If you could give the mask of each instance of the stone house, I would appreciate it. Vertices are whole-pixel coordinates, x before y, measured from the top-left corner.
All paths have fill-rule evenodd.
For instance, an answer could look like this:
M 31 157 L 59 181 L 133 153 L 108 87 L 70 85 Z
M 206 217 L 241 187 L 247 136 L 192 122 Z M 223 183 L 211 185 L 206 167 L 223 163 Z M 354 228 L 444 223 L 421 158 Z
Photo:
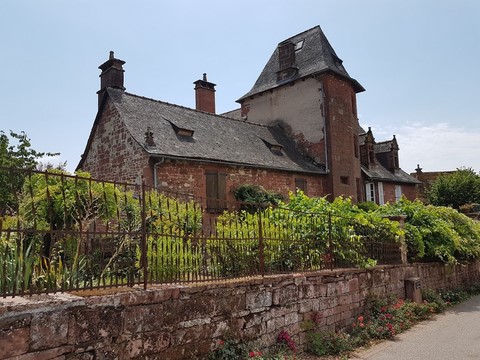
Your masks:
M 414 196 L 415 180 L 397 166 L 387 170 L 391 175 L 373 173 L 373 164 L 364 164 L 360 157 L 363 135 L 357 119 L 356 94 L 365 89 L 349 75 L 319 26 L 317 26 L 281 42 L 276 48 L 251 90 L 239 99 L 240 108 L 221 115 L 215 114 L 215 84 L 208 81 L 206 74 L 195 82 L 196 110 L 132 94 L 125 91 L 123 61 L 115 58 L 112 51 L 109 59 L 99 67 L 101 84 L 98 94 L 98 112 L 78 168 L 89 172 L 96 178 L 120 181 L 139 181 L 143 177 L 147 184 L 163 190 L 175 191 L 206 199 L 205 206 L 214 213 L 224 208 L 225 202 L 234 200 L 233 191 L 241 184 L 259 184 L 267 189 L 283 194 L 300 189 L 310 196 L 350 196 L 356 201 L 379 199 L 367 196 L 366 185 L 374 181 L 377 185 L 385 181 L 383 201 L 396 200 L 390 189 L 400 187 L 407 197 Z M 374 153 L 379 159 L 374 168 L 384 170 L 383 154 L 380 150 Z M 373 147 L 381 149 L 380 142 Z
M 448 175 L 455 173 L 455 171 L 445 171 L 427 172 L 423 172 L 418 163 L 414 173 L 409 174 L 419 181 L 416 188 L 416 198 L 422 201 L 426 202 L 426 192 L 432 184 L 436 181 L 438 177 Z
M 359 138 L 362 175 L 362 180 L 365 186 L 365 201 L 370 201 L 382 205 L 387 202 L 397 201 L 403 196 L 411 200 L 415 199 L 417 195 L 416 186 L 421 183 L 417 179 L 403 171 L 399 166 L 399 147 L 395 135 L 392 140 L 380 142 L 376 142 L 370 127 L 367 132 L 360 128 Z

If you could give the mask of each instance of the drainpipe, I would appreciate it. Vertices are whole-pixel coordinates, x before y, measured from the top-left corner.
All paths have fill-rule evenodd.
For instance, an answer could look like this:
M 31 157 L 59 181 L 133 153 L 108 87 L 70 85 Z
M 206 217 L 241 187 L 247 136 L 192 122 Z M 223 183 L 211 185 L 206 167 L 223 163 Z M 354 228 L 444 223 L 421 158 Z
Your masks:
M 321 95 L 323 99 L 322 105 L 323 111 L 322 111 L 324 118 L 324 130 L 323 128 L 324 136 L 324 140 L 325 162 L 325 168 L 327 173 L 330 172 L 329 166 L 328 155 L 329 157 L 328 148 L 328 139 L 327 134 L 328 136 L 328 131 L 327 127 L 328 125 L 329 128 L 330 124 L 327 125 L 328 120 L 328 113 L 327 115 L 329 105 L 326 102 L 326 95 L 324 89 L 324 84 L 322 83 L 321 91 Z
M 158 190 L 157 187 L 158 187 L 157 172 L 157 167 L 162 164 L 163 164 L 165 160 L 166 159 L 162 157 L 159 161 L 153 164 L 153 184 L 155 189 Z

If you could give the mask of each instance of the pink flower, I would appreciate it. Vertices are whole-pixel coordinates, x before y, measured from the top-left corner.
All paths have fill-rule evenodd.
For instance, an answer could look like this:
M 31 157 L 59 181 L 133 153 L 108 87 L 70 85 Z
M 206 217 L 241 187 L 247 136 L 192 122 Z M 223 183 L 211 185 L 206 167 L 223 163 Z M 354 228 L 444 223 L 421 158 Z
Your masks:
M 364 317 L 363 316 L 359 316 L 358 319 L 358 321 L 363 322 L 364 321 Z

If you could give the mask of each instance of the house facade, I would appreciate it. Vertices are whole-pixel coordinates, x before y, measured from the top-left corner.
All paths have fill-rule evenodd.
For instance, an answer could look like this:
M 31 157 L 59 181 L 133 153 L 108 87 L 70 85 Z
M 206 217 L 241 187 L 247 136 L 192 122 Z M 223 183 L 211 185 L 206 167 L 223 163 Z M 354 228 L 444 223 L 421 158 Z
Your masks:
M 98 93 L 98 111 L 82 158 L 77 168 L 90 172 L 95 178 L 119 181 L 139 182 L 143 178 L 146 183 L 161 190 L 182 193 L 205 199 L 206 207 L 214 212 L 222 209 L 224 202 L 234 200 L 233 191 L 242 184 L 257 184 L 286 196 L 288 192 L 300 189 L 310 196 L 351 196 L 355 202 L 373 198 L 367 196 L 366 183 L 383 184 L 384 201 L 393 201 L 398 194 L 391 191 L 402 187 L 402 194 L 410 197 L 409 185 L 412 180 L 414 190 L 416 180 L 394 175 L 403 173 L 398 166 L 387 170 L 393 175 L 386 178 L 373 173 L 373 164 L 365 164 L 361 157 L 364 135 L 358 123 L 356 104 L 356 94 L 365 90 L 356 80 L 350 77 L 320 28 L 318 26 L 280 42 L 251 90 L 239 99 L 240 108 L 222 115 L 215 114 L 215 84 L 208 81 L 206 74 L 195 82 L 196 110 L 132 94 L 125 91 L 123 61 L 116 58 L 112 51 L 108 60 L 99 67 L 101 83 Z M 377 150 L 378 164 L 383 168 L 383 153 Z
M 421 183 L 417 179 L 403 171 L 399 166 L 399 147 L 395 135 L 392 140 L 380 142 L 376 142 L 370 127 L 367 132 L 360 128 L 360 151 L 362 175 L 362 179 L 365 189 L 364 197 L 360 200 L 372 202 L 382 205 L 388 202 L 393 202 L 397 201 L 403 196 L 411 200 L 415 199 L 417 194 L 416 187 Z

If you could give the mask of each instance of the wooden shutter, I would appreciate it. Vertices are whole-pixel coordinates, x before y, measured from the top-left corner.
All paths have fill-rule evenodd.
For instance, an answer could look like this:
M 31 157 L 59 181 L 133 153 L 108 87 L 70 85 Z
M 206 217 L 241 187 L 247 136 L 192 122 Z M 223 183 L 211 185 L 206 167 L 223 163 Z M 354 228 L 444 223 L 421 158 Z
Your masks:
M 217 202 L 218 212 L 222 212 L 223 210 L 227 209 L 226 198 L 226 174 L 222 173 L 218 173 L 217 184 L 217 197 L 218 201 Z
M 206 172 L 206 186 L 207 208 L 208 212 L 216 213 L 221 212 L 227 208 L 226 199 L 226 174 L 222 173 L 212 172 Z
M 206 199 L 207 211 L 210 212 L 216 212 L 217 196 L 217 187 L 218 189 L 217 180 L 217 173 L 206 173 Z
M 295 181 L 295 189 L 298 190 L 296 189 L 303 191 L 304 194 L 307 195 L 307 181 L 303 178 L 296 178 Z

